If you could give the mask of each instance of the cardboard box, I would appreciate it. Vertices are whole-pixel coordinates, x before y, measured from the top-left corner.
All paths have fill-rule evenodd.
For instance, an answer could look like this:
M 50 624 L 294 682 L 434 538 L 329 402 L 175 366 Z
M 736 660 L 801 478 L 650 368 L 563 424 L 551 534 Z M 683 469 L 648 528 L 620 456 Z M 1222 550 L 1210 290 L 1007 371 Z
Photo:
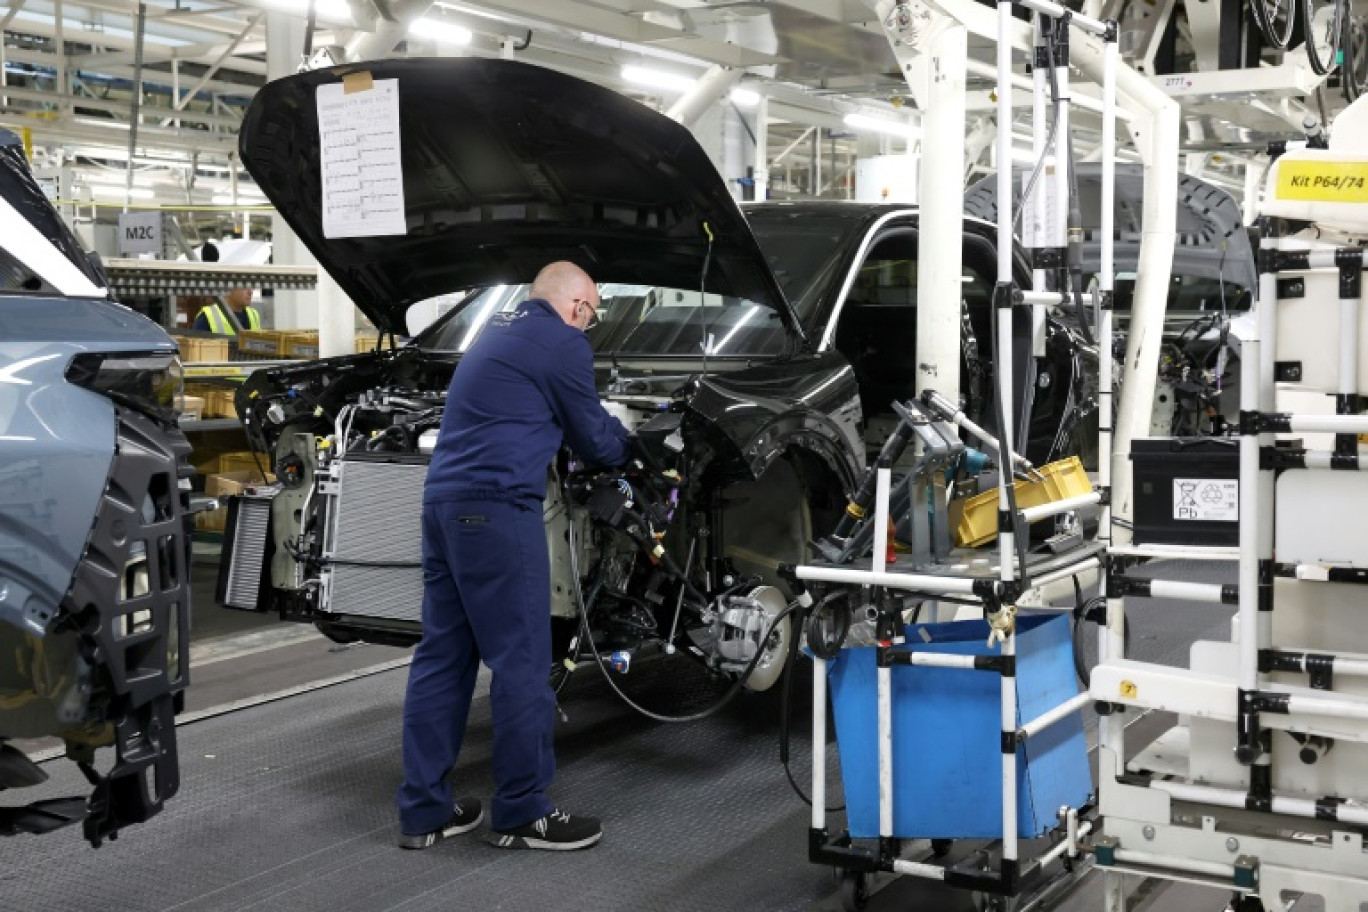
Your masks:
M 250 471 L 236 471 L 216 473 L 208 476 L 205 486 L 205 494 L 222 500 L 219 509 L 196 514 L 196 529 L 200 531 L 213 532 L 221 532 L 226 530 L 227 506 L 225 498 L 246 493 L 248 490 L 262 485 L 260 473 L 254 469 Z M 275 476 L 267 473 L 266 484 L 275 483 Z
M 271 466 L 271 458 L 265 454 L 257 454 L 251 451 L 234 451 L 220 454 L 212 474 L 223 475 L 232 475 L 238 472 L 245 472 L 250 473 L 252 478 L 260 484 L 263 468 L 269 473 Z
M 177 406 L 180 413 L 180 422 L 197 421 L 203 419 L 205 406 L 205 399 L 197 396 L 185 395 L 177 398 Z
M 233 390 L 223 389 L 211 389 L 206 393 L 204 415 L 209 418 L 237 418 L 238 414 L 235 405 Z

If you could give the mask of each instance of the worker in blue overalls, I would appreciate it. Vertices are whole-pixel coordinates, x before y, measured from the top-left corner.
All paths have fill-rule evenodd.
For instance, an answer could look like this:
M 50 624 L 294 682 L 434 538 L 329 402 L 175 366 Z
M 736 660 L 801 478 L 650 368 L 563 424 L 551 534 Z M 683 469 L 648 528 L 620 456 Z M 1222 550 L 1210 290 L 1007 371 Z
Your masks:
M 495 793 L 491 805 L 492 843 L 504 848 L 575 849 L 595 845 L 603 833 L 598 819 L 564 813 L 546 796 L 555 768 L 552 738 L 556 702 L 548 680 L 551 665 L 549 561 L 542 512 L 548 467 L 565 439 L 580 458 L 600 467 L 620 465 L 628 459 L 628 432 L 599 402 L 595 388 L 592 350 L 585 333 L 597 320 L 599 296 L 592 278 L 571 262 L 555 262 L 538 273 L 526 301 L 513 311 L 494 314 L 460 361 L 450 383 L 443 420 L 426 481 L 423 510 L 423 635 L 411 663 L 403 720 L 404 781 L 397 793 L 402 848 L 420 849 L 478 826 L 483 816 L 479 800 L 454 797 L 447 777 L 459 755 L 480 660 L 490 668 Z

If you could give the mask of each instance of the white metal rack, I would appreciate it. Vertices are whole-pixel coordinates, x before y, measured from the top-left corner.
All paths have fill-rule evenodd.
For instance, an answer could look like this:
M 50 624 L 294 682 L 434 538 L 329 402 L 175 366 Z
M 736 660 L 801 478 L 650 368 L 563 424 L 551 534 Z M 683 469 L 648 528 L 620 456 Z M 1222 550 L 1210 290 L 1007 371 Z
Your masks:
M 827 662 L 817 656 L 813 678 L 813 734 L 814 752 L 810 859 L 840 867 L 859 879 L 876 870 L 935 880 L 1004 898 L 1018 896 L 1028 875 L 1063 857 L 1074 859 L 1093 822 L 1079 819 L 1080 808 L 1061 809 L 1057 841 L 1044 853 L 1023 861 L 1018 833 L 1018 754 L 1025 741 L 1083 708 L 1092 698 L 1081 693 L 1018 725 L 1016 605 L 1028 592 L 1099 566 L 1100 542 L 1053 561 L 1032 578 L 1032 567 L 1018 564 L 1016 536 L 1020 520 L 1041 518 L 1107 500 L 1111 471 L 1112 379 L 1106 344 L 1101 347 L 1100 491 L 1094 494 L 1026 511 L 1013 511 L 1012 471 L 1001 471 L 998 488 L 998 561 L 991 574 L 908 572 L 885 565 L 891 469 L 878 466 L 871 562 L 860 567 L 807 565 L 796 568 L 795 578 L 817 586 L 873 586 L 880 606 L 886 589 L 971 597 L 981 602 L 998 654 L 973 657 L 927 654 L 902 649 L 901 615 L 885 607 L 880 616 L 877 679 L 879 837 L 877 850 L 866 850 L 827 832 L 824 743 L 826 735 Z M 995 673 L 1000 679 L 1001 832 L 997 870 L 970 871 L 902 858 L 893 825 L 892 668 L 896 663 Z M 1014 311 L 1060 304 L 1061 294 L 1046 291 L 1044 270 L 1037 270 L 1033 291 L 1019 291 L 1013 278 L 1014 220 L 1011 129 L 1014 86 L 1012 68 L 1013 36 L 1020 24 L 1013 19 L 1013 0 L 997 2 L 998 152 L 997 282 L 994 305 L 997 321 L 996 393 L 1006 416 L 996 441 L 933 393 L 924 398 L 944 418 L 996 446 L 999 465 L 1016 467 L 1025 463 L 1014 447 L 1012 423 Z M 1101 219 L 1101 339 L 1109 339 L 1112 329 L 1114 177 L 1118 58 L 1115 25 L 1075 14 L 1049 0 L 1015 0 L 1034 12 L 1039 96 L 1045 89 L 1039 61 L 1049 59 L 1044 42 L 1052 39 L 1067 55 L 1070 28 L 1100 38 L 1103 136 Z M 1045 242 L 1057 265 L 1063 266 L 1069 194 L 1066 154 L 1069 68 L 1067 59 L 1054 58 L 1060 108 L 1052 180 L 1059 209 Z M 1042 164 L 1047 151 L 1043 117 L 1037 117 L 1035 151 Z M 1041 213 L 1046 195 L 1041 188 L 1021 203 Z M 811 608 L 811 593 L 802 597 Z
M 1311 790 L 1335 777 L 1311 769 L 1341 742 L 1340 755 L 1368 742 L 1368 690 L 1361 685 L 1368 661 L 1350 648 L 1365 642 L 1364 625 L 1351 623 L 1328 637 L 1321 631 L 1318 648 L 1278 647 L 1275 632 L 1275 586 L 1280 617 L 1311 612 L 1320 601 L 1359 602 L 1346 588 L 1368 578 L 1359 564 L 1277 564 L 1274 553 L 1298 548 L 1279 528 L 1276 488 L 1280 471 L 1316 473 L 1307 483 L 1326 491 L 1363 467 L 1357 437 L 1368 432 L 1368 416 L 1360 413 L 1360 313 L 1368 254 L 1362 247 L 1306 250 L 1265 238 L 1260 253 L 1261 278 L 1254 326 L 1241 337 L 1238 584 L 1220 585 L 1132 579 L 1123 574 L 1124 557 L 1141 556 L 1138 547 L 1111 549 L 1104 658 L 1092 677 L 1091 695 L 1117 711 L 1104 716 L 1100 732 L 1100 800 L 1108 834 L 1095 843 L 1096 862 L 1107 874 L 1107 912 L 1123 908 L 1120 875 L 1130 873 L 1203 882 L 1262 900 L 1265 909 L 1282 909 L 1286 896 L 1304 892 L 1323 898 L 1327 912 L 1357 912 L 1368 896 L 1368 860 L 1360 827 L 1368 826 L 1368 811 L 1341 793 Z M 1335 415 L 1286 413 L 1277 409 L 1279 273 L 1336 270 L 1339 295 L 1316 305 L 1327 314 L 1316 337 L 1339 339 L 1329 354 L 1336 364 Z M 1239 605 L 1233 643 L 1195 643 L 1191 670 L 1126 661 L 1120 639 L 1126 594 Z M 1189 720 L 1127 767 L 1122 710 L 1159 709 L 1178 713 Z M 1280 445 L 1275 434 L 1335 434 L 1333 450 L 1313 451 Z M 1229 559 L 1229 549 L 1168 547 L 1163 556 Z M 1310 623 L 1283 626 L 1313 637 Z M 1368 553 L 1361 531 L 1350 549 Z M 1295 740 L 1274 741 L 1274 731 L 1288 732 Z

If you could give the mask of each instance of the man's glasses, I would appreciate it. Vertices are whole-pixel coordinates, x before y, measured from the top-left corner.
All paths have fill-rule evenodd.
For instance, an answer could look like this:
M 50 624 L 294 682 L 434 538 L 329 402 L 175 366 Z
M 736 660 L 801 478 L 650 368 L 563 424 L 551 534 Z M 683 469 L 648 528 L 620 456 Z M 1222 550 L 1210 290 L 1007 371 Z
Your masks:
M 572 303 L 579 305 L 583 305 L 589 308 L 591 315 L 589 320 L 585 327 L 586 332 L 599 324 L 598 307 L 586 300 L 582 299 L 572 299 Z

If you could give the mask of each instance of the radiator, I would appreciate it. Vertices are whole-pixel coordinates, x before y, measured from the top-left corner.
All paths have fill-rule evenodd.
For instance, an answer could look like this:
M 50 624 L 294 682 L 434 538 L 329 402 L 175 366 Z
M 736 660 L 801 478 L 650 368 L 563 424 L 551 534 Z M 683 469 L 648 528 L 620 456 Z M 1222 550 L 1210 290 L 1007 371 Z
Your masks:
M 423 490 L 427 463 L 387 463 L 343 460 L 336 465 L 335 493 L 330 496 L 327 532 L 323 545 L 325 568 L 324 611 L 336 614 L 420 622 L 422 601 L 421 524 Z
M 239 495 L 229 500 L 226 541 L 220 563 L 220 570 L 216 594 L 218 603 L 226 607 L 247 610 L 266 610 L 266 605 L 262 603 L 263 579 L 268 563 L 267 551 L 270 541 L 271 496 Z

